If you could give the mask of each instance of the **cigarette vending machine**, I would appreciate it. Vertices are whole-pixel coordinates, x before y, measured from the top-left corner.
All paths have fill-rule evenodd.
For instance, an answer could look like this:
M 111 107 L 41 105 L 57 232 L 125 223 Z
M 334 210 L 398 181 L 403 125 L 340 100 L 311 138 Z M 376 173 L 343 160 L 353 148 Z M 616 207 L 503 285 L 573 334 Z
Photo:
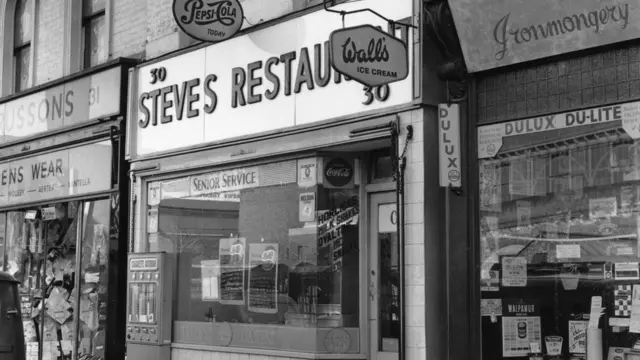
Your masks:
M 126 336 L 127 342 L 127 358 L 138 360 L 170 360 L 170 349 L 172 325 L 172 304 L 171 295 L 173 283 L 173 267 L 166 254 L 162 253 L 151 253 L 129 254 L 128 263 L 127 320 Z

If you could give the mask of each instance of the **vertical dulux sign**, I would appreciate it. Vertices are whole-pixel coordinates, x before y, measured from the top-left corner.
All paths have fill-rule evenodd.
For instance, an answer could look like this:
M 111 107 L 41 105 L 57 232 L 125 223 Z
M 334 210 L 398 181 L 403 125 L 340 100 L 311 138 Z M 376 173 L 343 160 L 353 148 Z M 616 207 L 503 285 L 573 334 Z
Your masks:
M 461 169 L 460 146 L 460 127 L 459 104 L 439 104 L 439 159 L 440 181 L 440 186 L 457 188 L 461 186 Z

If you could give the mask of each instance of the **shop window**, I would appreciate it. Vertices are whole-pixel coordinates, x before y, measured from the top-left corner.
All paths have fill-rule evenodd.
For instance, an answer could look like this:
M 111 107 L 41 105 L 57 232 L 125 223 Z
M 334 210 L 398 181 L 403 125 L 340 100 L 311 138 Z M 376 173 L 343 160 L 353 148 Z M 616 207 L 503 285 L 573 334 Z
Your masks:
M 106 0 L 83 0 L 83 8 L 82 23 L 84 44 L 83 63 L 83 68 L 86 69 L 97 65 L 106 60 L 105 47 L 106 25 L 106 15 L 105 4 Z
M 31 53 L 31 44 L 32 36 L 31 31 L 33 18 L 31 13 L 33 6 L 32 0 L 17 0 L 15 6 L 14 28 L 13 55 L 14 91 L 19 92 L 27 89 L 30 85 L 30 78 L 29 74 Z
M 107 299 L 108 271 L 110 204 L 107 199 L 87 202 L 67 202 L 0 214 L 6 221 L 4 228 L 4 270 L 21 282 L 19 287 L 22 317 L 27 354 L 31 358 L 40 358 L 44 359 L 93 357 L 104 358 L 107 311 Z M 75 263 L 79 256 L 81 264 Z
M 298 336 L 300 331 L 336 327 L 351 329 L 359 327 L 360 307 L 358 292 L 360 285 L 359 221 L 360 203 L 359 188 L 353 177 L 354 159 L 340 156 L 327 156 L 210 172 L 148 183 L 147 234 L 144 242 L 135 245 L 138 252 L 166 251 L 177 256 L 177 279 L 174 308 L 175 321 L 258 325 L 279 325 L 277 336 Z M 314 170 L 324 164 L 336 164 L 336 169 L 350 168 L 348 172 L 328 171 L 331 178 L 317 179 L 325 174 Z M 325 345 L 316 343 L 317 332 L 309 332 L 309 351 L 315 352 Z M 242 337 L 232 341 L 243 342 Z M 308 346 L 302 343 L 291 346 Z
M 387 181 L 393 178 L 393 166 L 391 152 L 391 148 L 385 148 L 371 152 L 371 163 L 370 168 L 372 169 L 371 174 L 371 181 L 381 180 L 385 180 Z
M 549 355 L 549 359 L 602 358 L 612 351 L 631 352 L 640 345 L 640 313 L 636 299 L 640 299 L 639 249 L 640 209 L 640 141 L 629 136 L 617 121 L 604 124 L 577 126 L 557 130 L 536 132 L 531 125 L 529 133 L 502 137 L 500 151 L 494 156 L 487 156 L 479 161 L 480 221 L 482 340 L 483 359 L 525 358 L 531 355 Z M 557 114 L 556 128 L 567 127 L 573 114 Z M 593 117 L 598 115 L 595 109 L 584 111 Z M 484 134 L 489 127 L 481 127 L 479 133 Z M 489 125 L 495 129 L 505 124 Z

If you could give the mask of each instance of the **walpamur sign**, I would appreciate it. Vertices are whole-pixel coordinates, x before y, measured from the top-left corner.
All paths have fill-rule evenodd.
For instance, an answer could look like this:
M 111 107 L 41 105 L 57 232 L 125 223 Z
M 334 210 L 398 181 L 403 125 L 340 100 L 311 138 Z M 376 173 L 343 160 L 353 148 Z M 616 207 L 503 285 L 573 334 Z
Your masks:
M 465 58 L 467 67 L 470 72 L 475 72 L 579 50 L 634 39 L 640 37 L 640 2 L 619 0 L 536 0 L 450 0 L 449 2 Z
M 342 16 L 324 11 L 316 11 L 303 16 L 161 61 L 139 67 L 137 73 L 137 93 L 131 93 L 128 133 L 129 155 L 133 159 L 143 156 L 207 143 L 218 142 L 240 137 L 364 113 L 373 113 L 383 109 L 409 104 L 413 100 L 412 63 L 406 79 L 377 87 L 369 87 L 349 79 L 332 69 L 330 62 L 329 36 L 333 30 L 342 28 Z M 366 7 L 372 8 L 397 22 L 410 22 L 412 17 L 412 0 L 364 0 L 359 2 L 342 4 L 340 8 L 346 11 Z M 388 23 L 371 14 L 363 13 L 349 16 L 349 22 L 387 27 Z M 412 45 L 411 32 L 404 26 L 398 26 L 393 35 Z M 414 47 L 410 47 L 408 57 L 411 62 Z
M 359 26 L 341 29 L 332 32 L 330 36 L 331 58 L 332 67 L 338 72 L 355 80 L 365 85 L 374 87 L 403 80 L 409 75 L 409 65 L 407 47 L 403 41 L 370 25 Z
M 228 39 L 234 35 L 241 29 L 244 19 L 244 14 L 243 9 L 238 0 L 211 0 L 207 1 L 203 0 L 173 0 L 173 12 L 175 20 L 181 29 L 186 33 L 196 39 L 208 42 L 216 42 Z
M 0 143 L 7 142 L 49 131 L 115 115 L 120 112 L 120 102 L 121 68 L 117 67 L 82 78 L 0 104 Z
M 102 142 L 26 158 L 0 164 L 0 206 L 12 205 L 49 200 L 109 190 L 111 186 L 112 147 L 110 141 Z
M 500 151 L 505 137 L 521 135 L 569 128 L 609 122 L 619 122 L 621 126 L 632 139 L 640 139 L 640 101 L 594 108 L 589 109 L 549 115 L 540 117 L 517 120 L 498 124 L 483 126 L 478 128 L 478 158 L 490 158 L 494 156 Z

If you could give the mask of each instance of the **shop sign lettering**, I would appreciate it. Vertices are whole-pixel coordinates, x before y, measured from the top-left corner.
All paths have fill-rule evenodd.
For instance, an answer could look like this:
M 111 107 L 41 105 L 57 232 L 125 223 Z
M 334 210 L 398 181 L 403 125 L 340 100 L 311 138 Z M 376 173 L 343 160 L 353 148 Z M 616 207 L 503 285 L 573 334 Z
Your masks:
M 336 30 L 330 34 L 330 45 L 332 53 L 331 62 L 332 66 L 337 72 L 350 77 L 367 86 L 375 87 L 403 80 L 408 76 L 408 53 L 406 45 L 403 41 L 369 24 Z
M 495 156 L 502 146 L 504 137 L 530 134 L 535 133 L 610 122 L 620 122 L 620 126 L 634 139 L 640 139 L 640 101 L 622 104 L 556 114 L 528 119 L 516 120 L 504 123 L 478 127 L 478 146 L 479 158 L 489 158 Z
M 534 2 L 526 0 L 511 0 L 507 2 L 499 0 L 450 0 L 450 6 L 463 51 L 468 70 L 474 72 L 520 63 L 566 53 L 638 38 L 640 34 L 640 5 L 637 1 L 611 0 L 542 0 Z
M 200 196 L 210 194 L 225 192 L 231 192 L 244 189 L 258 187 L 259 185 L 259 169 L 255 168 L 249 168 L 217 172 L 190 177 L 191 188 L 190 193 L 191 196 Z
M 71 126 L 80 123 L 111 116 L 120 113 L 120 77 L 121 69 L 117 67 L 112 69 L 29 95 L 0 104 L 0 143 L 16 140 L 43 132 Z
M 439 150 L 440 186 L 457 188 L 461 186 L 460 130 L 460 125 L 459 104 L 439 104 Z
M 292 20 L 279 23 L 265 29 L 240 36 L 139 68 L 137 72 L 138 93 L 133 94 L 129 131 L 131 157 L 135 159 L 145 155 L 297 126 L 411 103 L 413 99 L 413 76 L 406 76 L 405 80 L 378 87 L 365 86 L 335 71 L 331 65 L 331 49 L 328 39 L 331 31 L 342 28 L 341 18 L 326 12 L 313 12 Z M 402 45 L 411 43 L 412 32 L 404 25 L 412 21 L 412 7 L 410 1 L 388 2 L 377 0 L 364 0 L 363 6 L 372 5 L 394 19 L 394 25 L 373 18 L 372 25 L 382 25 L 390 35 L 379 42 L 381 60 L 385 44 L 390 62 L 394 62 L 394 51 L 389 42 L 397 36 Z M 409 47 L 408 59 L 412 59 L 413 47 Z M 246 11 L 249 4 L 243 3 Z
M 238 0 L 223 0 L 215 1 L 193 0 L 173 0 L 173 12 L 175 21 L 185 33 L 198 40 L 210 42 L 217 42 L 225 40 L 236 34 L 242 26 L 244 19 L 244 14 L 243 9 Z
M 111 142 L 104 142 L 60 151 L 0 164 L 0 206 L 21 204 L 36 201 L 40 201 L 107 190 L 111 188 Z
M 329 160 L 325 167 L 324 172 L 324 178 L 326 183 L 332 187 L 344 187 L 352 181 L 353 177 L 353 166 L 350 161 L 342 158 L 334 158 Z

